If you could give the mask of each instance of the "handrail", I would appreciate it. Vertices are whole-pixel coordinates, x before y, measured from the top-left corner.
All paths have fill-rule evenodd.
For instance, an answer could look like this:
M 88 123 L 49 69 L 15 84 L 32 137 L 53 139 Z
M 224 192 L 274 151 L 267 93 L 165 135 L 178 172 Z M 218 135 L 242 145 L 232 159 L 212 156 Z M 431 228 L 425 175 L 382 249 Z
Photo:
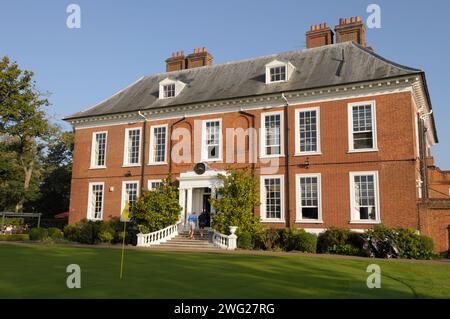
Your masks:
M 167 241 L 178 235 L 180 224 L 181 226 L 181 220 L 175 224 L 167 227 L 163 229 L 146 234 L 141 233 L 137 234 L 137 246 L 150 246 L 159 244 Z
M 230 225 L 230 230 L 231 234 L 229 235 L 225 235 L 215 230 L 213 232 L 212 241 L 215 246 L 217 246 L 222 249 L 231 250 L 235 250 L 237 247 L 237 237 L 235 234 L 237 227 L 231 226 Z

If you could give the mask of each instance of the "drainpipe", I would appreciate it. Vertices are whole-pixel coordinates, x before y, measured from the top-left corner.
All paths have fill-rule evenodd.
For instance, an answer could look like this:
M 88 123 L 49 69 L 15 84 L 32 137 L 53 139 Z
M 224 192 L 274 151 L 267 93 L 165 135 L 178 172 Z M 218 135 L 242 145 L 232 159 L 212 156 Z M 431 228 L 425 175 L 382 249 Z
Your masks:
M 240 110 L 239 113 L 245 116 L 251 117 L 252 121 L 251 122 L 251 126 L 254 133 L 255 125 L 255 115 L 244 111 L 242 110 Z M 252 171 L 253 177 L 255 174 L 255 162 L 252 157 Z M 248 151 L 250 156 L 250 149 L 251 145 L 250 144 L 250 140 L 249 138 Z
M 285 187 L 286 193 L 285 191 L 286 197 L 287 206 L 286 215 L 287 227 L 291 226 L 291 214 L 290 191 L 290 174 L 289 155 L 290 157 L 289 150 L 289 112 L 289 103 L 283 92 L 281 95 L 286 104 L 285 107 L 285 114 L 284 129 L 285 133 L 284 137 L 285 141 Z
M 251 117 L 252 121 L 251 122 L 251 126 L 253 131 L 252 136 L 255 132 L 255 115 L 244 111 L 242 109 L 238 112 L 241 114 L 245 116 Z M 255 177 L 255 167 L 256 163 L 255 162 L 255 158 L 251 158 L 252 162 L 251 168 L 252 172 L 252 176 Z M 250 147 L 253 147 L 254 145 L 251 146 L 250 143 L 250 137 L 249 140 L 248 147 L 249 157 L 250 160 Z M 252 212 L 255 217 L 255 206 L 253 206 L 252 211 Z M 256 157 L 256 154 L 254 154 L 254 157 Z
M 148 118 L 141 113 L 141 110 L 139 110 L 138 113 L 138 115 L 144 119 L 143 136 L 143 148 L 142 157 L 141 176 L 141 189 L 145 189 L 144 184 L 144 177 L 146 161 L 146 138 L 147 134 L 146 134 Z
M 172 158 L 171 154 L 172 148 L 172 138 L 173 128 L 179 123 L 185 120 L 186 118 L 186 116 L 182 116 L 184 117 L 180 119 L 173 123 L 170 127 L 169 144 L 168 152 L 169 164 L 169 175 L 171 175 L 172 171 Z

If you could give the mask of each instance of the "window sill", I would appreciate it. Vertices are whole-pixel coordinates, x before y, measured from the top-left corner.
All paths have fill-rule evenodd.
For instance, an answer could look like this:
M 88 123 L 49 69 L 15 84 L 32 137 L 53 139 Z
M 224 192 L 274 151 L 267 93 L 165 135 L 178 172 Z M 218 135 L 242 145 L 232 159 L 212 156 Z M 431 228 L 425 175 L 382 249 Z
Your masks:
M 381 224 L 381 221 L 379 220 L 365 220 L 367 221 L 361 220 L 352 220 L 348 223 L 351 224 Z
M 323 224 L 323 220 L 295 220 L 295 223 L 298 224 Z
M 286 156 L 284 155 L 260 155 L 260 157 L 258 158 L 263 159 L 278 158 L 283 158 Z
M 297 157 L 300 156 L 318 156 L 323 155 L 322 152 L 318 151 L 320 152 L 308 152 L 300 153 L 296 153 L 293 155 Z
M 139 167 L 142 165 L 140 164 L 123 164 L 122 166 L 123 168 L 134 167 Z
M 223 163 L 223 159 L 202 159 L 202 162 L 213 163 Z
M 347 153 L 349 154 L 354 153 L 358 153 L 373 152 L 377 152 L 380 150 L 377 148 L 373 148 L 375 149 L 364 149 L 348 150 Z
M 94 167 L 89 167 L 90 170 L 96 170 L 105 169 L 108 167 L 104 166 L 92 166 Z
M 285 220 L 283 219 L 260 219 L 260 222 L 265 223 L 285 223 Z
M 149 166 L 155 166 L 166 165 L 169 163 L 165 162 L 153 162 L 146 164 Z

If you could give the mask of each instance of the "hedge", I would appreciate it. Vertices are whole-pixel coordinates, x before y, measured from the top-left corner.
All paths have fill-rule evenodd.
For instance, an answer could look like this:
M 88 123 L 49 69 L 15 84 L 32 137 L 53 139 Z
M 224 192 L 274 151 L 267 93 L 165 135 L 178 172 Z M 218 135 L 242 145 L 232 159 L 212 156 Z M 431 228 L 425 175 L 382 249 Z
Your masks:
M 0 241 L 28 241 L 30 238 L 31 237 L 27 234 L 0 234 Z

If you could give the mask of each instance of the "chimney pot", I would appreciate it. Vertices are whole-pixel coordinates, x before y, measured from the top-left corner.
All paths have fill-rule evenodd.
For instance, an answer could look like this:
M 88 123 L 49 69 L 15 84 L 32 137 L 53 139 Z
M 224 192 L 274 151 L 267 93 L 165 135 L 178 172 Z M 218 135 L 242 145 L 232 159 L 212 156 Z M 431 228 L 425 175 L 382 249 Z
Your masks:
M 340 18 L 339 23 L 340 25 L 344 24 L 344 19 L 342 18 Z
M 325 28 L 328 28 L 328 23 L 325 22 L 324 25 Z
M 203 47 L 203 52 L 207 52 L 206 47 Z
M 351 23 L 355 23 L 355 17 L 351 17 L 351 21 L 350 19 Z
M 197 53 L 197 48 L 194 48 L 194 52 L 193 50 L 194 54 Z
M 348 24 L 349 22 L 348 18 L 345 18 L 345 24 Z
M 356 22 L 361 22 L 361 17 L 359 16 L 356 17 Z
M 184 51 L 181 51 L 181 56 L 185 56 Z

